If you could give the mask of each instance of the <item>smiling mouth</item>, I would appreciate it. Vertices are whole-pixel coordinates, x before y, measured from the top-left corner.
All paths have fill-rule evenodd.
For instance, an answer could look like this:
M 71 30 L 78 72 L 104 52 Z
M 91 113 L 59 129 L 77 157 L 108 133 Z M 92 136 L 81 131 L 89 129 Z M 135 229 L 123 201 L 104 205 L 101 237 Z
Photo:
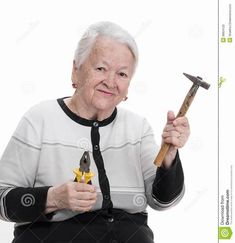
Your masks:
M 114 94 L 112 93 L 107 91 L 101 90 L 97 90 L 100 92 L 108 96 L 112 96 Z

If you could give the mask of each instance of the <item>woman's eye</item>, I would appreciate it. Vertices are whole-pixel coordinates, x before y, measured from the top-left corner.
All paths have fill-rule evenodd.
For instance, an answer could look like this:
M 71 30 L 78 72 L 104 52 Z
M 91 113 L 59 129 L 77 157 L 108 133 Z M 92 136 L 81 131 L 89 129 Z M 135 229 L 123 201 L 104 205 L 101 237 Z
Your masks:
M 122 72 L 121 72 L 118 74 L 122 77 L 128 77 L 126 73 Z
M 97 70 L 100 71 L 105 71 L 105 68 L 103 67 L 98 67 Z

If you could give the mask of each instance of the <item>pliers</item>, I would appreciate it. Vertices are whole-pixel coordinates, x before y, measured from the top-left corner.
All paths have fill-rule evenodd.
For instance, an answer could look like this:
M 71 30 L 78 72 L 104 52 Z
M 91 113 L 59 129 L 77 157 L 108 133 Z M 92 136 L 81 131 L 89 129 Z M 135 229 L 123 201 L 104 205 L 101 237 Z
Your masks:
M 83 155 L 80 160 L 80 168 L 76 169 L 73 170 L 73 171 L 75 174 L 76 175 L 74 181 L 79 182 L 85 182 L 87 184 L 91 184 L 91 179 L 94 175 L 90 170 L 90 158 L 88 150 L 83 153 Z

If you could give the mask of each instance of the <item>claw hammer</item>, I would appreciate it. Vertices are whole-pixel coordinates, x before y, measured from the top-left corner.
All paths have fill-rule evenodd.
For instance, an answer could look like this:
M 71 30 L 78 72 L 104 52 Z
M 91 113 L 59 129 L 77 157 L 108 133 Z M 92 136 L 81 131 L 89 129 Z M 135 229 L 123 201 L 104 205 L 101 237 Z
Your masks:
M 193 84 L 190 89 L 186 96 L 180 109 L 176 117 L 176 118 L 184 116 L 188 110 L 195 96 L 197 91 L 200 86 L 206 89 L 209 89 L 210 86 L 211 85 L 202 80 L 202 78 L 197 76 L 197 77 L 184 73 L 183 73 L 185 76 L 193 82 Z M 163 143 L 159 152 L 158 153 L 158 154 L 154 161 L 154 164 L 159 167 L 161 166 L 163 159 L 164 161 L 165 156 L 169 149 L 170 145 L 171 144 L 165 143 Z

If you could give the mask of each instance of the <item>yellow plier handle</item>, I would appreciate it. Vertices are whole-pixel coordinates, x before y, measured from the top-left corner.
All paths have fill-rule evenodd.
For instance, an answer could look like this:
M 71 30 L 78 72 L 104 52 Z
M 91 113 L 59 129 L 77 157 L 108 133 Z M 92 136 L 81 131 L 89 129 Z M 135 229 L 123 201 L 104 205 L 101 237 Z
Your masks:
M 86 184 L 90 182 L 92 177 L 94 176 L 94 172 L 93 174 L 91 171 L 87 173 L 88 172 L 81 172 L 80 169 L 76 169 L 72 171 L 75 173 L 75 176 L 76 174 L 75 178 L 77 182 L 85 182 Z

